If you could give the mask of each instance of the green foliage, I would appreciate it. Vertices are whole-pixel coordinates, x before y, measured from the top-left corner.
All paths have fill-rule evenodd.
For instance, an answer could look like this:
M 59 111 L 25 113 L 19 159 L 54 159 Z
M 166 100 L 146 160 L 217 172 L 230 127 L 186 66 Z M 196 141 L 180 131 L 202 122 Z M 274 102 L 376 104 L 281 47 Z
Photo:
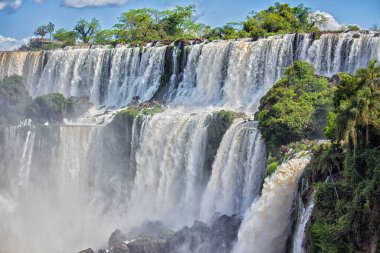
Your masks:
M 314 158 L 311 164 L 313 169 L 312 178 L 314 182 L 322 179 L 320 175 L 330 176 L 328 182 L 321 182 L 316 185 L 315 207 L 312 217 L 312 224 L 308 230 L 308 239 L 310 243 L 309 252 L 369 252 L 370 247 L 379 250 L 378 236 L 380 225 L 380 190 L 379 186 L 380 178 L 380 88 L 380 69 L 375 61 L 370 61 L 367 68 L 358 70 L 355 75 L 340 74 L 340 81 L 334 93 L 334 111 L 329 113 L 325 134 L 333 143 L 323 146 L 314 153 Z
M 195 22 L 195 5 L 191 5 L 187 6 L 176 6 L 174 9 L 161 11 L 147 8 L 141 9 L 131 10 L 122 14 L 119 18 L 119 22 L 115 26 L 115 37 L 119 43 L 128 43 L 132 42 L 143 43 L 151 41 L 164 40 L 174 40 L 180 38 L 190 38 L 199 36 L 201 31 L 204 27 L 204 25 Z
M 64 45 L 74 45 L 78 36 L 77 32 L 73 31 L 69 31 L 65 29 L 59 29 L 53 34 L 53 38 L 64 43 Z
M 9 97 L 9 102 L 12 104 L 16 104 L 22 100 L 24 98 L 27 93 L 25 90 L 22 80 L 22 77 L 17 75 L 13 75 L 11 76 L 3 78 L 5 79 L 0 80 L 0 89 L 2 92 L 6 92 Z
M 276 158 L 272 157 L 268 157 L 267 161 L 266 172 L 266 176 L 270 176 L 271 175 L 275 172 L 277 168 L 280 164 L 277 160 L 276 162 Z
M 14 76 L 6 77 L 0 81 L 0 125 L 7 124 L 15 124 L 23 118 L 24 114 L 24 110 L 26 105 L 31 99 L 22 82 L 22 77 L 17 75 L 12 75 Z
M 258 12 L 252 12 L 250 16 L 248 16 L 247 20 L 243 22 L 243 28 L 251 37 L 256 39 L 258 38 L 276 34 L 292 33 L 299 32 L 312 32 L 317 31 L 316 25 L 324 22 L 325 20 L 321 17 L 310 17 L 310 9 L 302 5 L 302 4 L 295 7 L 292 7 L 288 4 L 275 3 L 274 5 L 265 10 Z
M 50 40 L 52 36 L 52 32 L 53 33 L 55 29 L 55 25 L 51 22 L 49 22 L 46 26 L 46 30 L 50 35 Z
M 220 120 L 224 121 L 228 124 L 232 124 L 233 121 L 236 117 L 237 119 L 237 114 L 235 112 L 222 110 L 218 112 L 217 116 Z
M 277 167 L 283 162 L 294 157 L 301 157 L 307 154 L 310 150 L 314 150 L 315 148 L 319 146 L 318 141 L 314 140 L 303 139 L 303 140 L 295 142 L 290 143 L 287 145 L 280 146 L 277 150 L 272 151 L 274 152 L 269 152 L 266 163 L 266 170 L 267 176 L 271 175 L 272 173 L 276 171 Z
M 110 30 L 104 29 L 106 30 L 100 30 L 95 34 L 94 41 L 97 44 L 106 45 L 115 44 L 115 32 L 114 30 Z
M 77 38 L 84 43 L 108 44 L 127 43 L 133 45 L 143 45 L 148 42 L 161 41 L 173 41 L 179 39 L 193 39 L 199 37 L 205 38 L 210 40 L 225 39 L 234 39 L 250 37 L 255 39 L 276 34 L 299 32 L 317 32 L 316 26 L 325 21 L 322 15 L 316 15 L 310 16 L 310 9 L 301 5 L 293 7 L 287 4 L 277 3 L 267 9 L 259 12 L 252 12 L 244 22 L 231 22 L 227 23 L 223 26 L 214 28 L 196 21 L 196 5 L 178 6 L 168 10 L 160 10 L 147 8 L 137 9 L 133 9 L 123 13 L 118 19 L 118 23 L 114 25 L 112 29 L 100 30 L 100 23 L 95 19 L 87 21 L 81 18 L 72 30 L 60 29 L 53 34 L 54 28 L 54 24 L 50 23 L 41 27 L 37 28 L 36 34 L 43 37 L 48 33 L 55 39 L 61 41 L 66 45 L 74 45 Z M 357 28 L 352 25 L 351 29 L 356 30 Z
M 147 116 L 151 116 L 155 114 L 163 111 L 163 109 L 161 105 L 154 105 L 153 107 L 147 108 L 143 108 L 141 112 L 142 114 Z
M 75 109 L 76 101 L 72 98 L 66 99 L 62 94 L 58 93 L 53 93 L 46 95 L 36 97 L 26 109 L 26 116 L 38 122 L 43 123 L 47 121 L 54 123 L 58 123 L 62 122 L 64 117 L 68 114 L 73 113 Z
M 96 33 L 100 28 L 100 24 L 98 20 L 94 18 L 90 21 L 88 21 L 84 19 L 80 19 L 74 28 L 74 31 L 76 31 L 80 40 L 84 43 L 88 43 L 89 41 L 94 39 L 94 36 Z
M 120 111 L 115 114 L 115 119 L 120 118 L 131 118 L 131 119 L 142 116 L 141 117 L 141 119 L 145 117 L 143 116 L 151 116 L 157 113 L 159 113 L 163 111 L 163 106 L 159 104 L 155 104 L 153 105 L 148 107 L 134 106 L 130 106 Z
M 115 116 L 123 116 L 121 115 L 128 116 L 134 118 L 138 116 L 140 113 L 140 109 L 136 107 L 128 107 L 124 109 L 118 112 L 117 112 Z
M 284 77 L 278 81 L 262 99 L 260 104 L 259 111 L 255 114 L 256 118 L 259 122 L 259 128 L 268 146 L 272 150 L 281 145 L 300 140 L 307 137 L 314 138 L 320 137 L 326 123 L 325 116 L 331 106 L 332 101 L 331 92 L 332 87 L 326 78 L 314 75 L 314 70 L 312 66 L 305 62 L 298 61 L 285 70 Z
M 350 31 L 359 31 L 360 29 L 360 27 L 356 25 L 348 25 L 347 30 Z
M 240 38 L 249 37 L 249 34 L 244 30 L 242 30 L 242 23 L 240 22 L 230 22 L 228 23 L 222 27 L 217 27 L 213 29 L 210 28 L 212 27 L 207 27 L 204 31 L 203 37 L 204 37 L 210 40 L 223 39 L 236 39 Z
M 62 94 L 58 93 L 54 93 L 46 95 L 35 98 L 29 107 L 27 108 L 26 115 L 31 118 L 45 120 L 49 121 L 50 120 L 54 122 L 58 122 L 62 121 L 65 109 L 66 109 L 66 99 Z
M 41 36 L 42 39 L 48 32 L 48 30 L 47 26 L 43 25 L 38 27 L 37 27 L 34 33 L 34 35 L 39 36 Z
M 50 40 L 52 35 L 52 34 L 55 28 L 55 25 L 51 22 L 50 22 L 46 25 L 44 25 L 37 27 L 35 31 L 34 30 L 34 35 L 39 36 L 41 36 L 42 39 L 46 34 L 50 34 Z

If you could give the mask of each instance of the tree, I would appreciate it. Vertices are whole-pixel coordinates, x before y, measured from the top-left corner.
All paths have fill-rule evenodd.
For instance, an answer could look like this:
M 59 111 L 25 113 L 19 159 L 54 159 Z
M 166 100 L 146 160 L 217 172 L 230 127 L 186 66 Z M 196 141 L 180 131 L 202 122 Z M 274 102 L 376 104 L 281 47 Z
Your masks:
M 74 45 L 78 36 L 78 33 L 74 31 L 70 31 L 63 29 L 59 29 L 53 34 L 53 38 L 57 40 L 61 41 L 66 45 Z
M 195 15 L 195 5 L 190 5 L 188 6 L 177 6 L 171 10 L 158 11 L 158 10 L 146 8 L 142 9 L 131 10 L 122 14 L 119 18 L 119 22 L 115 25 L 116 31 L 116 39 L 120 42 L 144 42 L 168 39 L 172 40 L 180 38 L 192 38 L 198 36 L 206 31 L 207 27 L 203 24 L 196 22 Z
M 243 22 L 243 30 L 250 34 L 252 38 L 256 39 L 258 38 L 276 34 L 300 32 L 309 32 L 317 30 L 317 25 L 325 21 L 324 17 L 321 15 L 310 15 L 310 9 L 301 4 L 292 8 L 289 4 L 274 3 L 274 5 L 265 10 L 258 12 L 251 12 L 246 21 Z
M 50 40 L 52 37 L 52 33 L 54 32 L 55 26 L 52 22 L 49 22 L 46 26 L 46 30 L 50 35 Z
M 359 31 L 360 29 L 360 27 L 356 25 L 348 25 L 347 28 L 348 31 Z
M 311 225 L 308 229 L 310 252 L 375 252 L 378 247 L 378 239 L 380 224 L 380 207 L 379 203 L 380 195 L 378 184 L 380 177 L 380 115 L 379 70 L 376 62 L 370 61 L 367 67 L 359 70 L 353 75 L 340 73 L 339 83 L 334 93 L 334 107 L 328 118 L 328 123 L 325 130 L 326 135 L 333 143 L 328 149 L 324 149 L 321 154 L 313 154 L 319 164 L 312 169 L 319 173 L 323 171 L 326 164 L 330 170 L 330 181 L 321 182 L 316 185 L 315 202 Z
M 91 39 L 92 40 L 97 31 L 100 29 L 100 25 L 98 20 L 94 18 L 89 22 L 84 19 L 80 19 L 74 28 L 74 29 L 78 34 L 79 39 L 84 43 L 88 43 Z
M 332 103 L 331 90 L 331 86 L 326 78 L 315 76 L 313 66 L 306 62 L 296 61 L 291 66 L 286 68 L 284 73 L 284 77 L 278 81 L 262 99 L 260 103 L 259 110 L 254 117 L 259 121 L 259 128 L 270 149 L 274 149 L 279 146 L 303 139 L 307 137 L 312 138 L 320 138 L 322 134 L 320 131 L 326 124 L 326 117 Z
M 37 36 L 41 36 L 42 39 L 48 32 L 48 30 L 47 26 L 43 25 L 38 27 L 37 27 L 34 33 Z
M 106 30 L 101 30 L 96 33 L 94 40 L 97 44 L 105 45 L 106 44 L 111 44 L 115 42 L 114 35 L 115 35 L 115 31 L 114 30 L 110 30 L 104 29 Z
M 173 10 L 169 10 L 165 11 L 165 15 L 163 19 L 160 23 L 164 23 L 165 30 L 168 36 L 176 38 L 181 37 L 194 37 L 199 35 L 199 26 L 196 22 L 195 15 L 196 9 L 196 5 L 190 5 L 186 6 L 176 6 Z
M 151 9 L 145 8 L 143 9 L 131 10 L 131 11 L 123 13 L 121 17 L 119 17 L 119 23 L 115 25 L 117 38 L 122 42 L 144 41 L 153 40 L 160 40 L 159 31 L 158 32 L 154 24 L 158 21 L 153 18 L 154 15 L 158 20 L 160 15 L 158 11 Z

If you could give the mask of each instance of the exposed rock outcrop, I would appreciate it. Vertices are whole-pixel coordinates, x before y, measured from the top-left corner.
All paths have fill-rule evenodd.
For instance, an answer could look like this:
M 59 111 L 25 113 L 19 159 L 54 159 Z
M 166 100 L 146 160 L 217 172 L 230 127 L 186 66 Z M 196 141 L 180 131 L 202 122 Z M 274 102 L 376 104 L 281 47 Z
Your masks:
M 150 221 L 146 222 L 140 227 L 132 229 L 128 234 L 123 234 L 119 229 L 112 233 L 108 243 L 109 247 L 108 251 L 102 249 L 97 252 L 102 253 L 106 252 L 113 253 L 175 253 L 186 252 L 209 253 L 213 252 L 224 253 L 229 253 L 232 249 L 233 243 L 237 238 L 238 231 L 243 217 L 237 215 L 227 216 L 229 215 L 220 215 L 212 222 L 211 226 L 203 222 L 195 220 L 191 227 L 186 227 L 174 232 L 158 221 Z

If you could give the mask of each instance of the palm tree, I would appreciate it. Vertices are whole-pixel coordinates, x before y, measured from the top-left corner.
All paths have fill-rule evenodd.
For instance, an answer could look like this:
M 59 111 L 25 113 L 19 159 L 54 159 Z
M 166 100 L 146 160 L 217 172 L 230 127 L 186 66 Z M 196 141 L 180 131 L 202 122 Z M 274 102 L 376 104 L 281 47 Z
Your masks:
M 46 31 L 49 33 L 50 37 L 50 41 L 52 37 L 52 35 L 53 31 L 54 33 L 55 25 L 51 22 L 49 22 L 46 26 Z
M 370 60 L 368 64 L 367 68 L 359 69 L 356 74 L 358 83 L 361 87 L 366 86 L 367 86 L 373 91 L 379 89 L 380 81 L 380 67 L 377 62 L 376 60 Z
M 37 27 L 34 33 L 37 36 L 41 36 L 42 39 L 48 32 L 47 29 L 47 27 L 43 25 L 44 26 L 41 26 Z

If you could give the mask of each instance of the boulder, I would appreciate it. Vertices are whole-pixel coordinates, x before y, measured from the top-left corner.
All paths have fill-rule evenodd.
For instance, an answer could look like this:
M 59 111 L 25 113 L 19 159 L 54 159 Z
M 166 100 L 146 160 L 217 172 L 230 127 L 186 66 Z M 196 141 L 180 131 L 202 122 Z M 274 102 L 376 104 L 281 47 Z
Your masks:
M 223 249 L 232 249 L 233 243 L 237 238 L 238 232 L 242 221 L 242 217 L 237 215 L 228 216 L 226 215 L 222 215 L 213 223 L 211 227 L 213 236 L 214 249 L 218 249 L 219 252 L 222 252 Z
M 141 239 L 135 240 L 127 244 L 128 247 L 130 251 L 127 252 L 131 253 L 166 253 L 165 246 L 165 240 L 154 239 L 152 238 L 148 238 L 146 239 Z
M 109 252 L 110 253 L 131 253 L 130 249 L 126 243 L 124 242 L 121 243 L 112 248 Z
M 113 248 L 121 244 L 125 241 L 127 240 L 127 236 L 124 234 L 118 229 L 111 234 L 111 235 L 108 241 L 108 246 L 111 248 Z
M 340 76 L 338 74 L 334 74 L 329 80 L 330 82 L 333 86 L 337 86 L 339 84 L 340 80 Z
M 211 229 L 208 225 L 204 223 L 196 220 L 191 228 L 185 227 L 177 232 L 168 240 L 166 244 L 166 248 L 167 252 L 190 252 L 205 253 L 212 252 L 212 233 Z
M 142 226 L 137 228 L 132 229 L 130 233 L 128 235 L 129 238 L 137 238 L 135 239 L 142 238 L 159 239 L 163 240 L 167 239 L 175 233 L 169 228 L 163 224 L 159 221 L 146 221 L 148 222 L 144 222 Z
M 176 232 L 174 232 L 159 221 L 147 221 L 142 226 L 133 229 L 126 235 L 119 230 L 114 231 L 108 241 L 109 247 L 108 251 L 98 251 L 98 253 L 171 253 L 186 252 L 209 253 L 214 252 L 223 253 L 227 253 L 231 252 L 233 244 L 237 239 L 238 232 L 242 221 L 242 217 L 237 215 L 228 216 L 217 213 L 213 216 L 213 221 L 211 226 L 203 222 L 196 220 L 190 228 L 186 226 Z

